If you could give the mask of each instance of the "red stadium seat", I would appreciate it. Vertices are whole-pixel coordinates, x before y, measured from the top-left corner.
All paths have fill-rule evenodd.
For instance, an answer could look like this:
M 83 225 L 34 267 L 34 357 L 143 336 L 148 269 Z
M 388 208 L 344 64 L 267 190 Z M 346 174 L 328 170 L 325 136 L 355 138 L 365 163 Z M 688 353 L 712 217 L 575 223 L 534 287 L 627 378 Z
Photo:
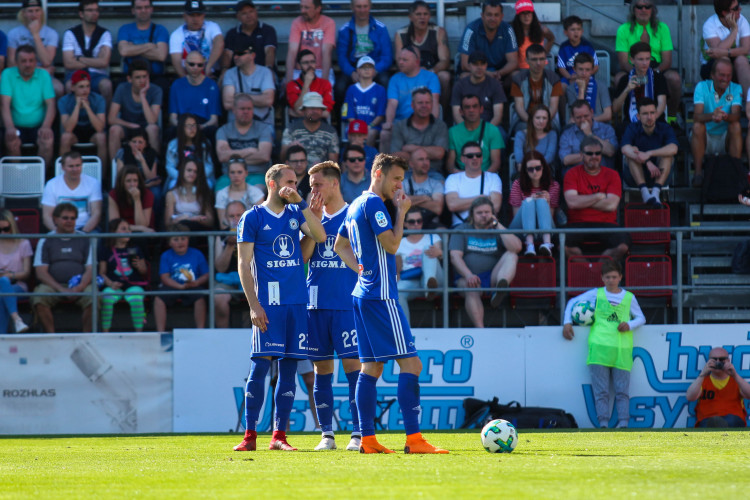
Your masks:
M 549 306 L 554 307 L 556 295 L 556 291 L 512 291 L 513 288 L 555 288 L 557 279 L 556 264 L 554 257 L 538 256 L 521 256 L 519 258 L 516 270 L 516 275 L 510 286 L 510 305 L 514 309 L 518 300 L 529 299 L 549 299 Z
M 672 286 L 672 262 L 669 255 L 631 255 L 626 259 L 625 268 L 625 279 L 628 288 L 637 287 L 647 287 Z M 662 290 L 631 290 L 638 299 L 647 298 L 664 298 L 668 307 L 672 305 L 672 289 L 664 289 Z
M 655 208 L 650 205 L 639 203 L 628 203 L 624 209 L 624 226 L 630 228 L 655 227 L 665 227 L 667 228 L 671 226 L 671 214 L 669 205 L 665 204 L 660 208 Z M 668 230 L 663 232 L 630 232 L 631 240 L 634 245 L 665 245 L 665 254 L 668 250 L 670 241 L 670 234 Z
M 39 209 L 33 208 L 11 208 L 10 211 L 14 216 L 15 221 L 18 227 L 19 232 L 23 234 L 40 234 L 40 224 L 41 218 Z M 38 239 L 34 238 L 30 240 L 32 247 L 35 251 Z
M 612 260 L 610 257 L 601 255 L 582 255 L 578 256 L 569 256 L 567 262 L 567 278 L 566 283 L 569 288 L 586 288 L 588 289 L 603 286 L 601 275 L 601 268 L 604 261 Z M 568 298 L 574 297 L 581 294 L 584 290 L 568 291 Z

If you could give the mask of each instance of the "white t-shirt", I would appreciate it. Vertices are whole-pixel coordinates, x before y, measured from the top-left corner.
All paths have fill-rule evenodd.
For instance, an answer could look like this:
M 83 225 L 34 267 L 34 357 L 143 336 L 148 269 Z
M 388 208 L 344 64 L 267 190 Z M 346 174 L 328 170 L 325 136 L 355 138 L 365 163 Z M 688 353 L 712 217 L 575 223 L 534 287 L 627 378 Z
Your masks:
M 502 193 L 502 182 L 498 174 L 490 172 L 483 172 L 484 180 L 484 186 L 480 192 L 482 176 L 471 178 L 467 177 L 466 172 L 458 172 L 448 176 L 445 183 L 445 194 L 454 192 L 458 194 L 459 198 L 472 198 L 480 195 L 489 196 L 492 192 Z M 453 214 L 452 223 L 454 225 L 459 224 L 468 217 L 470 211 L 467 210 Z
M 247 210 L 253 205 L 257 204 L 265 196 L 262 190 L 255 186 L 246 183 L 246 191 L 242 198 L 237 201 L 242 201 Z M 230 186 L 223 188 L 216 193 L 216 199 L 214 208 L 219 209 L 226 209 L 226 208 L 230 201 L 234 201 L 229 198 L 229 190 Z
M 63 38 L 63 52 L 68 51 L 73 51 L 75 56 L 81 56 L 83 52 L 71 30 L 65 30 Z M 102 35 L 99 41 L 92 51 L 93 57 L 98 57 L 102 47 L 107 47 L 112 48 L 112 37 L 108 29 Z M 108 68 L 98 68 L 88 67 L 87 69 L 90 73 L 105 74 L 105 75 L 109 73 Z M 86 36 L 85 39 L 87 44 L 90 42 L 90 37 Z
M 102 200 L 102 189 L 100 183 L 94 178 L 85 174 L 81 174 L 81 179 L 79 184 L 73 191 L 68 187 L 64 180 L 64 174 L 61 174 L 48 181 L 44 188 L 41 203 L 44 206 L 54 207 L 63 202 L 68 202 L 76 206 L 78 210 L 78 217 L 76 221 L 76 229 L 79 230 L 84 227 L 90 218 L 90 203 Z
M 222 31 L 218 24 L 212 21 L 205 20 L 202 29 L 198 31 L 189 31 L 185 25 L 179 26 L 176 30 L 171 33 L 169 40 L 169 54 L 181 53 L 182 64 L 184 68 L 184 61 L 187 55 L 194 50 L 199 50 L 207 61 L 210 55 L 213 41 L 216 36 L 222 36 Z
M 442 241 L 438 235 L 422 235 L 422 238 L 416 243 L 412 243 L 405 237 L 402 238 L 398 249 L 396 255 L 401 256 L 403 265 L 401 271 L 402 272 L 415 268 L 422 268 L 422 257 L 426 250 L 436 242 Z
M 722 24 L 717 14 L 714 14 L 705 21 L 702 30 L 702 34 L 703 40 L 706 40 L 718 37 L 722 41 L 729 36 L 731 30 Z M 738 26 L 738 31 L 734 46 L 740 46 L 740 42 L 741 38 L 750 36 L 750 24 L 744 16 L 740 15 L 737 22 Z M 704 51 L 709 49 L 708 44 L 704 42 L 703 50 L 701 52 L 701 63 L 706 65 L 707 61 L 704 56 Z

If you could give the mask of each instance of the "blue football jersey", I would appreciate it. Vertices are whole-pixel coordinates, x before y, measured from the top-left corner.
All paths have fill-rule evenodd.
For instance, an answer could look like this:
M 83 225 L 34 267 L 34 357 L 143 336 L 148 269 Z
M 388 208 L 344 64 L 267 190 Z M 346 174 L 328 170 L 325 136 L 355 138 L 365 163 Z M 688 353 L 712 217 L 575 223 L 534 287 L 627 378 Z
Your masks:
M 309 271 L 307 279 L 308 293 L 308 309 L 345 310 L 352 310 L 351 294 L 357 282 L 357 274 L 345 265 L 333 248 L 338 231 L 346 217 L 348 205 L 346 205 L 334 215 L 324 213 L 321 221 L 326 233 L 326 241 L 316 245 L 308 264 Z
M 387 253 L 378 240 L 377 236 L 387 230 L 392 230 L 392 224 L 390 216 L 382 199 L 377 195 L 369 191 L 364 193 L 353 201 L 348 210 L 344 225 L 339 230 L 339 234 L 349 239 L 352 248 L 360 266 L 360 273 L 352 295 L 363 299 L 372 300 L 398 299 L 395 255 Z
M 276 305 L 307 304 L 303 261 L 299 243 L 300 237 L 300 227 L 305 221 L 304 216 L 297 205 L 287 205 L 281 213 L 275 214 L 264 205 L 257 205 L 244 213 L 237 227 L 237 243 L 250 242 L 254 243 L 254 258 L 252 267 L 256 280 L 256 292 L 261 306 Z

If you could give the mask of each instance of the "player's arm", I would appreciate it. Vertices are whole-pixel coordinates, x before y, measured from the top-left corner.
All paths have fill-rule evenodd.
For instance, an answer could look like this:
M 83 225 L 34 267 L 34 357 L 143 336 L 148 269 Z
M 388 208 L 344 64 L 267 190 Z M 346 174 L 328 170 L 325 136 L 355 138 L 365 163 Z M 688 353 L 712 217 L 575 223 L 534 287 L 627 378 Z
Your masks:
M 339 234 L 338 234 L 334 244 L 334 250 L 345 264 L 356 273 L 359 274 L 359 264 L 351 246 L 349 239 Z
M 393 229 L 381 232 L 377 237 L 386 252 L 395 255 L 397 252 L 402 240 L 404 227 L 403 226 L 406 213 L 411 206 L 411 199 L 405 193 L 403 189 L 399 189 L 394 195 L 393 202 L 397 209 L 395 220 L 393 222 Z
M 300 242 L 300 246 L 304 262 L 307 263 L 310 259 L 314 251 L 316 243 L 310 236 L 304 235 Z
M 300 227 L 301 231 L 307 236 L 313 239 L 317 243 L 323 243 L 327 236 L 319 216 L 313 211 L 318 209 L 322 202 L 322 198 L 320 193 L 312 193 L 310 197 L 310 205 L 302 199 L 300 195 L 294 190 L 290 188 L 296 198 L 299 198 L 299 201 L 292 201 L 292 203 L 297 203 L 303 209 L 302 211 L 305 221 Z
M 269 322 L 264 309 L 260 304 L 256 292 L 256 277 L 252 269 L 252 264 L 254 257 L 254 242 L 242 242 L 238 244 L 238 270 L 241 284 L 250 308 L 252 324 L 260 329 L 261 332 L 265 332 Z

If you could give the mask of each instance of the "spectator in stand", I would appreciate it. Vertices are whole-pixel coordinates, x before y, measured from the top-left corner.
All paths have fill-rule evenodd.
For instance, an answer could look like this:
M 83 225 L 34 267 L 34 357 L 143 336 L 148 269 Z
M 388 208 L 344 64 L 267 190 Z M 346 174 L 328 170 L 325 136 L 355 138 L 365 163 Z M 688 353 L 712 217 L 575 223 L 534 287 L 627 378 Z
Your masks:
M 175 188 L 167 192 L 164 216 L 164 226 L 168 227 L 178 223 L 185 226 L 190 230 L 197 231 L 211 230 L 214 226 L 214 217 L 212 193 L 206 181 L 203 164 L 197 159 L 189 157 L 182 160 L 178 169 L 179 175 Z
M 557 159 L 557 153 L 558 135 L 556 131 L 552 129 L 549 109 L 543 105 L 538 105 L 529 111 L 531 126 L 524 130 L 517 132 L 514 144 L 514 152 L 516 164 L 516 171 L 523 173 L 518 167 L 524 160 L 527 154 L 533 151 L 541 153 L 545 159 L 547 165 L 551 167 Z
M 102 212 L 102 186 L 95 178 L 82 173 L 82 157 L 77 151 L 70 151 L 61 157 L 62 174 L 50 179 L 45 185 L 41 201 L 42 211 L 42 221 L 47 228 L 54 230 L 56 226 L 54 211 L 60 204 L 65 202 L 72 203 L 76 208 L 76 220 L 73 229 L 87 233 L 98 231 Z
M 559 207 L 560 187 L 558 182 L 554 180 L 552 170 L 542 154 L 536 151 L 530 151 L 524 157 L 520 165 L 518 178 L 514 180 L 510 191 L 509 202 L 513 211 L 513 218 L 508 229 L 522 229 L 526 231 L 538 229 L 544 229 L 548 230 L 554 228 L 554 215 Z M 539 254 L 551 257 L 553 246 L 550 233 L 541 234 L 542 243 L 539 247 Z M 525 234 L 525 255 L 536 255 L 535 242 L 539 235 Z
M 5 153 L 11 156 L 21 156 L 21 144 L 32 142 L 38 145 L 38 153 L 45 161 L 51 167 L 54 144 L 54 135 L 51 128 L 55 117 L 55 94 L 49 73 L 38 67 L 34 47 L 29 45 L 19 46 L 15 54 L 16 67 L 5 68 L 0 77 L 0 103 L 5 131 Z
M 395 53 L 399 53 L 404 46 L 416 46 L 419 50 L 421 67 L 437 75 L 440 83 L 440 93 L 442 100 L 446 100 L 450 94 L 451 68 L 451 58 L 445 29 L 430 23 L 431 13 L 429 4 L 422 0 L 415 0 L 409 7 L 409 17 L 410 23 L 397 31 L 394 41 Z
M 549 54 L 555 42 L 555 37 L 549 28 L 541 24 L 535 12 L 534 5 L 531 0 L 517 0 L 515 4 L 515 17 L 511 23 L 518 46 L 518 69 L 529 69 L 529 65 L 526 59 L 526 49 L 533 44 L 543 45 L 546 54 Z
M 412 209 L 418 209 L 421 217 L 424 228 L 434 228 L 439 222 L 439 218 L 442 213 L 444 205 L 444 181 L 430 176 L 430 163 L 427 151 L 420 147 L 413 151 L 409 160 L 410 169 L 406 174 L 403 184 L 404 192 L 410 197 L 412 204 Z
M 571 167 L 582 163 L 584 159 L 580 146 L 583 139 L 591 134 L 598 139 L 603 147 L 602 152 L 603 156 L 601 160 L 602 165 L 611 168 L 615 168 L 615 160 L 614 156 L 617 152 L 618 144 L 617 138 L 613 127 L 603 122 L 594 121 L 592 108 L 587 100 L 577 100 L 572 103 L 571 110 L 573 125 L 566 128 L 561 134 L 559 146 L 559 155 L 562 165 L 563 176 Z
M 306 49 L 312 51 L 316 58 L 316 77 L 327 79 L 332 86 L 334 82 L 334 74 L 332 66 L 332 56 L 336 41 L 336 26 L 334 20 L 322 14 L 322 0 L 300 0 L 300 9 L 301 15 L 293 20 L 291 25 L 286 60 L 286 70 L 285 83 L 296 79 L 301 68 L 295 65 L 295 62 L 299 63 L 298 52 Z
M 86 70 L 78 70 L 71 76 L 72 91 L 59 99 L 57 105 L 61 118 L 61 125 L 62 131 L 59 151 L 61 155 L 67 153 L 74 144 L 81 142 L 90 142 L 95 144 L 98 156 L 102 159 L 102 163 L 106 165 L 107 153 L 106 118 L 105 112 L 106 108 L 106 101 L 99 94 L 91 93 L 91 85 L 90 76 Z
M 114 159 L 117 167 L 118 176 L 123 168 L 127 165 L 135 166 L 143 177 L 145 186 L 150 190 L 154 197 L 154 202 L 157 210 L 161 210 L 163 203 L 163 199 L 166 192 L 162 177 L 159 175 L 158 166 L 158 154 L 149 144 L 147 135 L 144 130 L 139 128 L 130 132 L 128 142 L 116 154 Z
M 601 165 L 602 145 L 597 137 L 587 136 L 581 143 L 581 151 L 583 155 L 583 164 L 575 166 L 566 173 L 564 179 L 564 195 L 568 211 L 568 228 L 584 228 L 591 229 L 592 233 L 570 234 L 566 240 L 566 256 L 583 254 L 581 247 L 583 242 L 597 241 L 606 249 L 601 253 L 619 262 L 628 251 L 628 237 L 626 233 L 596 233 L 597 228 L 617 228 L 617 214 L 622 192 L 622 184 L 619 174 L 613 169 L 605 168 Z
M 232 55 L 237 66 L 226 71 L 224 75 L 222 87 L 222 101 L 224 109 L 228 112 L 227 122 L 234 121 L 233 111 L 234 103 L 234 96 L 239 93 L 243 93 L 249 96 L 253 102 L 254 112 L 258 121 L 266 124 L 273 128 L 275 124 L 275 115 L 273 107 L 276 93 L 273 73 L 269 68 L 255 64 L 256 55 L 252 46 L 248 42 L 246 46 L 236 45 Z
M 291 145 L 287 151 L 287 159 L 286 163 L 294 170 L 297 181 L 296 189 L 302 198 L 306 200 L 311 190 L 307 166 L 308 164 L 306 151 L 301 145 Z
M 366 159 L 364 149 L 360 146 L 351 144 L 345 148 L 344 153 L 343 170 L 341 178 L 341 190 L 343 198 L 347 203 L 351 202 L 369 188 L 371 179 L 370 174 L 370 170 L 365 168 Z
M 5 69 L 6 65 L 7 49 L 7 37 L 4 32 L 0 30 L 0 72 Z
M 349 122 L 349 129 L 354 121 L 361 121 L 368 128 L 367 144 L 371 147 L 375 145 L 379 137 L 381 126 L 385 118 L 385 112 L 387 99 L 385 87 L 374 82 L 375 68 L 374 60 L 367 56 L 358 59 L 357 66 L 358 81 L 347 89 L 342 109 L 342 121 Z
M 304 49 L 297 54 L 297 62 L 300 68 L 299 72 L 295 69 L 295 74 L 299 73 L 299 77 L 287 83 L 286 87 L 287 101 L 289 107 L 288 112 L 290 117 L 304 117 L 302 109 L 304 98 L 308 93 L 313 92 L 317 93 L 322 96 L 326 108 L 322 115 L 325 119 L 329 118 L 334 105 L 333 93 L 330 82 L 326 79 L 318 77 L 315 69 L 316 63 L 316 57 L 314 53 L 308 49 Z
M 189 246 L 189 238 L 187 234 L 169 237 L 170 249 L 161 254 L 159 269 L 160 279 L 159 291 L 192 290 L 204 290 L 208 279 L 208 266 L 205 258 L 200 251 Z M 206 320 L 206 300 L 203 295 L 193 294 L 156 295 L 154 302 L 154 313 L 157 331 L 166 331 L 167 317 L 167 307 L 173 307 L 179 299 L 184 307 L 193 307 L 194 320 L 196 328 L 204 328 Z M 174 223 L 167 228 L 168 232 L 188 233 L 189 229 L 185 224 Z
M 612 106 L 609 94 L 609 89 L 599 87 L 598 83 L 593 75 L 594 71 L 594 60 L 591 55 L 585 52 L 582 52 L 574 58 L 574 72 L 573 76 L 566 87 L 566 102 L 571 103 L 582 99 L 588 101 L 591 107 L 594 111 L 594 120 L 601 122 L 610 123 L 612 119 Z
M 620 71 L 615 78 L 616 86 L 624 75 L 634 67 L 628 57 L 629 48 L 634 44 L 641 41 L 648 43 L 651 49 L 651 67 L 664 76 L 668 89 L 668 98 L 667 109 L 670 113 L 669 122 L 673 122 L 680 107 L 682 94 L 682 81 L 678 72 L 672 69 L 672 56 L 673 46 L 668 25 L 658 20 L 658 9 L 653 0 L 637 0 L 631 2 L 628 21 L 620 26 L 617 31 L 615 46 Z
M 276 65 L 277 35 L 274 26 L 259 21 L 257 9 L 252 0 L 240 0 L 236 6 L 236 16 L 239 23 L 236 27 L 230 29 L 226 34 L 224 52 L 222 58 L 222 66 L 225 70 L 235 65 L 233 57 L 240 47 L 251 46 L 255 55 L 255 64 L 266 67 L 275 72 Z
M 535 105 L 543 104 L 549 108 L 554 129 L 560 129 L 560 119 L 558 115 L 558 108 L 560 99 L 564 94 L 563 88 L 558 77 L 552 69 L 546 67 L 547 61 L 544 47 L 534 43 L 526 51 L 529 70 L 520 70 L 513 76 L 510 95 L 514 100 L 517 117 L 511 117 L 510 130 L 511 134 L 526 128 L 529 118 L 529 110 Z
M 482 196 L 487 197 L 491 200 L 494 214 L 498 214 L 501 208 L 502 200 L 502 181 L 497 173 L 482 171 L 483 155 L 481 146 L 476 142 L 466 142 L 461 149 L 462 161 L 465 167 L 464 171 L 451 174 L 446 178 L 445 187 L 445 198 L 447 208 L 453 213 L 452 222 L 454 227 L 465 221 L 469 215 L 469 209 L 476 198 Z
M 337 60 L 342 74 L 336 79 L 335 100 L 339 102 L 343 101 L 348 86 L 358 82 L 359 77 L 356 68 L 359 59 L 366 55 L 375 61 L 376 79 L 377 83 L 384 87 L 388 85 L 389 70 L 393 62 L 393 56 L 390 37 L 386 25 L 370 15 L 372 0 L 351 0 L 352 18 L 339 29 L 337 37 Z
M 194 156 L 202 161 L 209 186 L 214 185 L 215 169 L 213 164 L 212 145 L 210 141 L 204 137 L 198 123 L 196 116 L 189 113 L 179 115 L 177 127 L 177 137 L 169 142 L 166 155 L 166 167 L 167 177 L 164 187 L 165 191 L 174 188 L 178 175 L 178 166 L 181 160 L 189 156 Z
M 701 67 L 700 76 L 702 80 L 709 80 L 712 75 L 713 66 L 718 58 L 728 58 L 732 63 L 734 71 L 743 91 L 743 96 L 747 94 L 750 88 L 750 63 L 748 59 L 750 52 L 750 24 L 744 16 L 740 13 L 741 7 L 738 0 L 713 0 L 715 13 L 705 21 L 702 31 L 703 46 L 701 52 Z
M 35 294 L 59 292 L 59 295 L 49 296 L 35 295 L 31 296 L 31 305 L 45 333 L 55 333 L 54 319 L 51 309 L 62 300 L 70 298 L 70 293 L 88 293 L 85 295 L 72 297 L 82 310 L 82 332 L 87 333 L 92 331 L 91 310 L 92 301 L 90 296 L 92 279 L 92 257 L 90 251 L 91 244 L 87 238 L 53 238 L 39 240 L 34 258 L 34 267 L 38 283 L 34 290 Z M 76 221 L 79 217 L 76 206 L 68 202 L 63 202 L 54 207 L 51 216 L 55 234 L 76 234 Z
M 122 58 L 122 72 L 129 74 L 129 66 L 137 59 L 143 59 L 147 61 L 149 66 L 149 72 L 155 84 L 165 91 L 169 89 L 165 75 L 165 70 L 168 51 L 169 33 L 165 27 L 152 21 L 153 10 L 153 0 L 131 0 L 131 12 L 135 18 L 135 22 L 122 25 L 119 29 L 117 37 L 118 41 L 117 48 Z
M 263 202 L 265 198 L 264 192 L 259 188 L 246 182 L 247 169 L 243 159 L 239 158 L 229 160 L 228 173 L 230 184 L 216 192 L 216 199 L 214 207 L 216 211 L 220 229 L 229 229 L 230 225 L 228 223 L 229 219 L 226 215 L 227 207 L 232 203 L 238 201 L 246 208 Z
M 235 94 L 234 99 L 234 121 L 227 123 L 220 128 L 216 135 L 216 150 L 219 161 L 223 163 L 223 172 L 227 172 L 227 162 L 234 156 L 238 156 L 244 159 L 249 174 L 248 183 L 255 185 L 265 186 L 265 174 L 270 166 L 273 137 L 272 129 L 266 124 L 257 122 L 253 119 L 254 107 L 251 97 L 245 94 Z M 220 189 L 228 185 L 228 177 L 224 173 L 216 183 L 216 188 Z
M 665 112 L 667 101 L 667 89 L 666 82 L 661 73 L 655 71 L 650 67 L 651 55 L 651 48 L 646 42 L 636 42 L 630 49 L 630 55 L 633 66 L 626 78 L 622 78 L 617 86 L 614 95 L 616 96 L 612 102 L 612 108 L 621 118 L 621 127 L 623 131 L 628 124 L 637 122 L 637 101 L 645 96 L 657 102 L 657 119 L 666 121 Z
M 28 239 L 15 238 L 17 239 L 0 239 L 0 291 L 4 293 L 21 293 L 28 292 L 27 280 L 31 277 L 31 258 L 33 254 L 32 248 Z M 19 314 L 17 306 L 17 296 L 7 295 L 0 298 L 0 333 L 4 334 L 8 332 L 8 320 L 13 320 L 15 333 L 24 333 L 29 329 Z M 0 234 L 20 234 L 13 213 L 7 210 L 0 210 Z
M 599 64 L 595 50 L 589 41 L 583 37 L 583 22 L 579 16 L 567 16 L 563 21 L 564 34 L 568 38 L 559 47 L 557 58 L 557 70 L 562 82 L 565 87 L 575 74 L 574 65 L 574 61 L 577 55 L 585 52 L 593 57 L 593 67 L 592 74 L 596 74 L 599 69 Z
M 15 27 L 8 32 L 8 42 L 7 67 L 14 67 L 17 63 L 16 52 L 21 46 L 28 45 L 34 49 L 38 66 L 48 72 L 51 77 L 56 96 L 62 96 L 64 92 L 63 84 L 58 80 L 54 78 L 55 68 L 54 62 L 59 42 L 59 36 L 57 32 L 45 24 L 45 14 L 41 0 L 23 0 L 21 9 L 16 17 L 21 25 Z
M 108 194 L 108 214 L 110 223 L 115 220 L 126 220 L 130 232 L 154 232 L 154 194 L 146 186 L 140 170 L 135 165 L 128 165 L 119 170 L 114 188 Z
M 413 46 L 408 46 L 400 51 L 397 55 L 397 61 L 399 72 L 392 76 L 388 85 L 387 94 L 388 98 L 385 115 L 385 121 L 382 126 L 380 152 L 388 152 L 392 149 L 390 144 L 393 126 L 395 121 L 403 120 L 411 116 L 413 109 L 411 105 L 412 94 L 417 88 L 426 87 L 432 94 L 432 114 L 435 119 L 440 119 L 440 85 L 437 76 L 419 66 L 419 49 Z
M 221 29 L 217 23 L 205 20 L 205 7 L 202 0 L 186 0 L 183 13 L 184 24 L 171 33 L 169 40 L 169 50 L 171 61 L 177 75 L 184 78 L 187 74 L 185 64 L 187 57 L 191 52 L 196 51 L 202 54 L 205 64 L 205 76 L 215 77 L 220 70 L 219 61 L 224 51 L 224 40 Z
M 482 3 L 481 17 L 469 23 L 466 27 L 459 44 L 460 64 L 457 73 L 470 71 L 468 60 L 469 55 L 477 51 L 483 52 L 488 57 L 488 76 L 503 82 L 507 88 L 511 78 L 503 79 L 518 68 L 518 44 L 512 27 L 507 23 L 503 21 L 503 6 L 499 0 L 488 0 Z
M 496 79 L 487 77 L 487 56 L 481 52 L 474 52 L 468 57 L 469 74 L 457 80 L 453 88 L 451 100 L 452 113 L 455 124 L 463 123 L 464 119 L 460 111 L 461 103 L 465 96 L 475 95 L 479 97 L 482 105 L 482 120 L 494 125 L 500 130 L 505 141 L 507 135 L 501 125 L 505 104 L 507 100 L 502 84 Z
M 660 205 L 660 192 L 669 179 L 670 173 L 679 148 L 678 142 L 672 127 L 665 122 L 656 120 L 656 104 L 652 99 L 644 98 L 638 102 L 638 114 L 639 122 L 630 124 L 623 135 L 621 152 L 625 157 L 628 167 L 623 169 L 623 178 L 628 186 L 637 186 L 640 190 L 644 203 Z
M 88 71 L 91 76 L 92 89 L 104 97 L 107 103 L 111 102 L 113 89 L 111 80 L 108 78 L 110 61 L 112 50 L 112 40 L 111 33 L 106 29 L 98 25 L 99 13 L 99 0 L 80 0 L 78 7 L 78 14 L 82 23 L 65 31 L 62 44 L 63 65 L 66 71 L 65 80 L 67 93 L 71 91 L 71 76 L 77 70 L 84 69 Z
M 147 62 L 143 60 L 135 60 L 129 65 L 127 81 L 118 86 L 108 112 L 109 132 L 109 149 L 110 157 L 114 158 L 126 136 L 126 130 L 131 131 L 141 128 L 145 130 L 154 149 L 158 151 L 160 146 L 160 119 L 163 92 L 159 86 L 151 85 Z
M 711 79 L 699 82 L 696 86 L 694 94 L 694 112 L 693 133 L 691 137 L 691 147 L 694 164 L 694 176 L 692 182 L 693 187 L 700 187 L 703 182 L 703 161 L 705 154 L 722 154 L 726 153 L 735 158 L 740 158 L 742 150 L 742 134 L 740 122 L 740 117 L 742 102 L 742 88 L 732 81 L 732 62 L 726 58 L 720 58 L 713 64 Z
M 375 158 L 378 153 L 377 149 L 367 144 L 367 140 L 369 136 L 369 132 L 367 124 L 361 120 L 351 120 L 348 126 L 347 131 L 348 144 L 361 146 L 364 149 L 366 157 L 366 161 L 365 168 L 370 171 Z M 343 149 L 340 156 L 341 161 L 343 161 L 344 155 Z
M 462 288 L 491 288 L 497 290 L 491 295 L 490 305 L 494 308 L 499 307 L 507 295 L 507 289 L 515 276 L 518 256 L 522 248 L 521 241 L 512 233 L 496 234 L 463 234 L 457 233 L 451 235 L 449 244 L 450 260 L 456 274 L 456 286 Z M 496 219 L 493 203 L 487 196 L 480 196 L 472 201 L 468 211 L 468 220 L 456 228 L 463 230 L 504 230 L 504 226 Z M 482 292 L 461 292 L 465 299 L 465 307 L 474 328 L 484 328 L 484 307 L 482 301 Z
M 500 173 L 502 150 L 505 146 L 501 132 L 498 128 L 482 119 L 483 109 L 480 98 L 475 95 L 465 95 L 461 101 L 461 114 L 463 121 L 453 126 L 449 131 L 449 148 L 447 157 L 446 168 L 449 173 L 455 173 L 464 168 L 464 164 L 460 157 L 460 152 L 464 144 L 474 141 L 480 144 L 483 151 L 483 159 L 482 170 L 496 173 Z
M 417 148 L 422 147 L 428 152 L 432 171 L 441 176 L 443 171 L 446 151 L 448 147 L 448 130 L 445 122 L 432 115 L 433 95 L 427 87 L 417 87 L 412 93 L 411 105 L 413 112 L 410 117 L 397 121 L 394 125 L 390 150 L 396 155 L 409 160 L 411 153 Z
M 214 265 L 217 272 L 216 277 L 214 301 L 215 309 L 215 328 L 230 328 L 230 303 L 240 304 L 242 294 L 221 293 L 221 290 L 242 291 L 238 270 L 237 239 L 236 229 L 239 222 L 247 207 L 240 201 L 233 200 L 226 205 L 225 217 L 219 221 L 222 227 L 230 232 L 222 238 L 215 238 Z
M 219 88 L 216 82 L 204 75 L 205 59 L 199 51 L 193 51 L 185 58 L 186 70 L 186 76 L 174 81 L 170 90 L 169 122 L 171 126 L 176 127 L 178 122 L 178 116 L 184 113 L 191 113 L 199 119 L 199 126 L 207 137 L 213 137 L 218 126 L 218 120 L 221 113 L 221 98 Z
M 303 99 L 302 109 L 304 114 L 304 119 L 294 121 L 284 130 L 281 143 L 281 157 L 285 160 L 287 148 L 294 144 L 299 144 L 305 148 L 308 158 L 308 167 L 327 160 L 335 162 L 339 154 L 339 141 L 337 132 L 332 126 L 322 119 L 323 113 L 326 108 L 322 96 L 316 92 L 308 92 Z
M 410 318 L 410 314 L 408 300 L 421 296 L 426 297 L 429 295 L 408 291 L 417 288 L 425 288 L 436 289 L 442 285 L 443 272 L 441 262 L 443 255 L 441 238 L 437 235 L 429 234 L 410 234 L 402 237 L 401 242 L 395 255 L 398 281 L 397 286 L 399 293 L 398 299 L 408 321 Z M 420 209 L 412 206 L 407 212 L 404 221 L 404 229 L 409 230 L 424 230 L 424 221 Z
M 687 389 L 686 398 L 689 402 L 696 401 L 695 410 L 696 421 L 694 427 L 708 428 L 747 427 L 747 415 L 744 399 L 750 399 L 750 385 L 738 372 L 730 360 L 728 351 L 721 347 L 715 347 L 709 353 L 709 359 L 696 379 Z
M 136 332 L 141 332 L 146 322 L 146 314 L 144 306 L 144 287 L 148 287 L 148 267 L 141 248 L 130 241 L 131 226 L 126 220 L 119 218 L 111 219 L 108 225 L 108 232 L 120 235 L 107 240 L 107 244 L 100 246 L 98 258 L 98 277 L 102 279 L 105 287 L 102 291 L 101 304 L 102 332 L 108 333 L 111 328 L 115 303 L 124 300 L 129 304 L 133 327 Z

